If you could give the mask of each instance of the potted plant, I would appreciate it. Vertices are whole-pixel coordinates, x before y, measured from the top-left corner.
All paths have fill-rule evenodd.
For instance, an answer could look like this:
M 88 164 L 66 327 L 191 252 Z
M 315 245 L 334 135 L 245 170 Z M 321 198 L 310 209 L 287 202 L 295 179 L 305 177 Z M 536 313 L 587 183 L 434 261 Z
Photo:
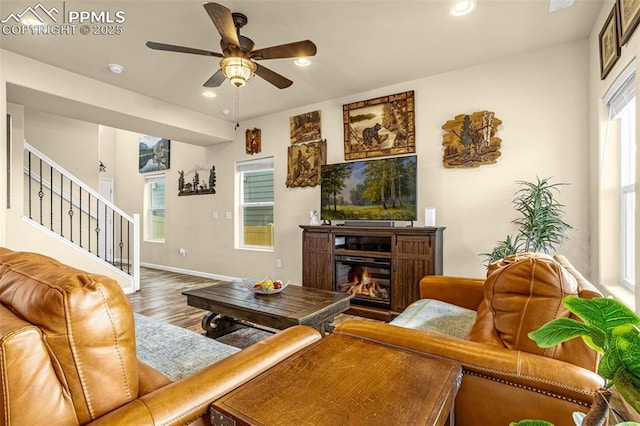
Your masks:
M 610 394 L 614 388 L 636 413 L 640 413 L 640 318 L 623 304 L 615 299 L 605 298 L 582 299 L 576 296 L 568 296 L 562 300 L 568 310 L 582 320 L 582 322 L 569 318 L 561 318 L 551 321 L 529 335 L 541 348 L 551 347 L 568 340 L 581 336 L 586 344 L 602 355 L 598 365 L 598 372 L 605 380 L 605 385 L 597 395 L 589 413 L 585 416 L 574 413 L 575 422 L 584 426 L 604 424 L 608 411 Z M 550 425 L 550 423 L 531 420 L 519 422 L 519 426 Z M 619 425 L 639 425 L 634 421 L 619 423 Z
M 536 177 L 537 182 L 517 181 L 521 188 L 514 194 L 513 203 L 515 209 L 522 216 L 511 221 L 518 226 L 518 233 L 514 236 L 509 235 L 494 248 L 491 253 L 484 254 L 488 264 L 511 255 L 527 252 L 536 252 L 549 253 L 555 250 L 558 245 L 562 245 L 572 227 L 561 219 L 564 214 L 564 205 L 558 202 L 555 197 L 559 192 L 559 187 L 567 184 L 563 183 L 550 183 L 550 178 L 541 179 Z

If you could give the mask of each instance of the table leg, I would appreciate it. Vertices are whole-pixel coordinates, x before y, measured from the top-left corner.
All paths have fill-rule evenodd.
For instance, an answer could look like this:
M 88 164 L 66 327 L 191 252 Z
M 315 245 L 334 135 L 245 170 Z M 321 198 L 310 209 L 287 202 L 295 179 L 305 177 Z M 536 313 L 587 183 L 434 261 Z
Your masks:
M 235 323 L 231 320 L 222 315 L 212 312 L 206 312 L 202 318 L 201 325 L 207 337 L 214 338 L 220 337 L 237 330 L 243 326 Z

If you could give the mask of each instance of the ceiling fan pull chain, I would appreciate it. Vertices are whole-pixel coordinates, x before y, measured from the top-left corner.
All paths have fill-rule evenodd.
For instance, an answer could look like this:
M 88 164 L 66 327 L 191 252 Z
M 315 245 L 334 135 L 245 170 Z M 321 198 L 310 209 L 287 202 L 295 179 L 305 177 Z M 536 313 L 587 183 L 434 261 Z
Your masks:
M 240 91 L 240 87 L 236 87 L 236 91 L 235 108 L 235 118 L 236 122 L 235 129 L 233 130 L 237 130 L 240 127 L 239 122 L 239 103 Z

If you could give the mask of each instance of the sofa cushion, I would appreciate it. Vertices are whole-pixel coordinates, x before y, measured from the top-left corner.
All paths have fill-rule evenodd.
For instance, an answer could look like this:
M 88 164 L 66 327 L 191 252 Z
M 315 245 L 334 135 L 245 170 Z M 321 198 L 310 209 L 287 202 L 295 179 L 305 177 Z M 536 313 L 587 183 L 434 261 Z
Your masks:
M 484 287 L 485 300 L 493 317 L 494 326 L 505 347 L 543 355 L 548 351 L 553 351 L 553 348 L 545 349 L 539 348 L 535 342 L 526 335 L 554 319 L 569 316 L 569 312 L 561 302 L 566 295 L 578 295 L 579 290 L 577 281 L 564 267 L 550 256 L 538 253 L 527 253 L 508 257 L 491 266 Z
M 427 299 L 422 299 L 413 303 L 409 306 L 398 316 L 390 322 L 391 325 L 443 334 L 460 338 L 465 338 L 474 322 L 476 317 L 475 311 L 437 300 Z
M 40 254 L 3 250 L 0 254 L 0 302 L 19 318 L 39 328 L 60 382 L 73 402 L 79 423 L 84 424 L 138 397 L 138 377 L 133 316 L 127 299 L 118 283 L 107 277 L 87 273 L 62 264 L 51 258 Z

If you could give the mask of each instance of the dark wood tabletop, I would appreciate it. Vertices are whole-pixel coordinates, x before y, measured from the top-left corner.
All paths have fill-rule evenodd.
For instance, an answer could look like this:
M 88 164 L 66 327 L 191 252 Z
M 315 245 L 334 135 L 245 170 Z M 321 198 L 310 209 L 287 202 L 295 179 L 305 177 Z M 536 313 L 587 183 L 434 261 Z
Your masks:
M 283 329 L 296 325 L 309 325 L 323 332 L 326 328 L 328 322 L 336 315 L 349 309 L 352 295 L 341 292 L 336 292 L 303 287 L 294 285 L 289 285 L 279 293 L 266 295 L 262 294 L 257 294 L 244 286 L 241 281 L 235 281 L 183 292 L 187 297 L 188 305 L 209 311 L 213 315 L 205 314 L 203 321 L 203 326 L 209 335 L 213 334 L 205 327 L 206 323 L 216 317 L 220 320 L 225 318 L 243 320 L 276 329 Z
M 461 381 L 462 373 L 460 365 L 450 362 L 431 358 L 424 354 L 336 333 L 322 339 L 214 402 L 212 406 L 212 424 L 303 426 L 366 425 L 444 425 L 453 421 L 449 416 Z

